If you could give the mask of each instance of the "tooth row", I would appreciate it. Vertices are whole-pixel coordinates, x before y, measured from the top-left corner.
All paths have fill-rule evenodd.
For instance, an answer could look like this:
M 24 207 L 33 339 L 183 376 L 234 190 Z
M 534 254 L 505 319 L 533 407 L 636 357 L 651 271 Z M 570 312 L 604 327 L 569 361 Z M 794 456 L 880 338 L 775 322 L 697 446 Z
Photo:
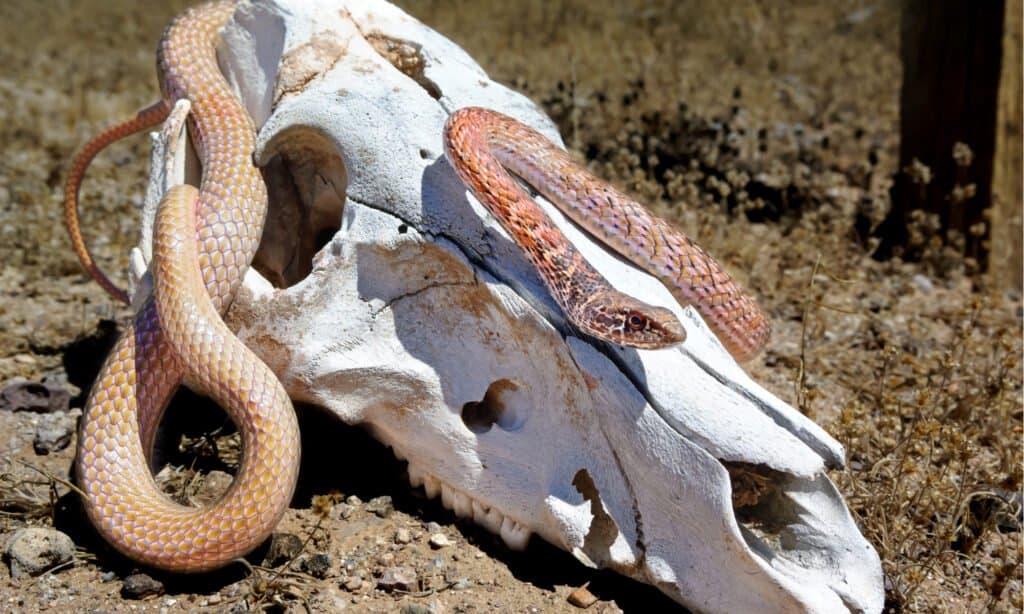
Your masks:
M 515 550 L 525 549 L 532 532 L 524 525 L 506 516 L 494 507 L 489 507 L 423 471 L 409 462 L 408 469 L 410 483 L 415 487 L 422 486 L 428 497 L 435 498 L 440 495 L 443 505 L 461 517 L 470 517 L 477 523 L 494 533 L 498 533 L 509 548 Z

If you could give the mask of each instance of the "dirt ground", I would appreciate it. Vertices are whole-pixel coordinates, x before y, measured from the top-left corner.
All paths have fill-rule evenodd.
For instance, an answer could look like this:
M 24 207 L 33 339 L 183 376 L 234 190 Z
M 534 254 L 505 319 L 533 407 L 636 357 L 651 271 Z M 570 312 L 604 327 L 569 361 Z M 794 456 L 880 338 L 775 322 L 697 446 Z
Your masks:
M 569 146 L 596 172 L 633 192 L 696 238 L 757 294 L 775 323 L 770 346 L 750 368 L 755 379 L 823 425 L 848 451 L 849 468 L 833 474 L 858 522 L 884 560 L 888 610 L 914 612 L 1021 611 L 1021 297 L 989 279 L 937 239 L 932 221 L 922 216 L 911 233 L 925 253 L 921 262 L 873 261 L 871 232 L 889 209 L 888 189 L 898 168 L 899 14 L 897 2 L 584 2 L 478 2 L 407 0 L 406 10 L 460 44 L 495 78 L 530 95 L 557 121 Z M 40 456 L 32 444 L 46 413 L 0 410 L 0 548 L 21 527 L 55 525 L 76 541 L 73 561 L 39 578 L 14 579 L 0 566 L 0 612 L 119 612 L 236 611 L 264 606 L 284 611 L 463 612 L 569 612 L 568 593 L 585 582 L 599 599 L 590 612 L 670 611 L 675 606 L 656 591 L 612 574 L 584 569 L 570 556 L 535 540 L 524 554 L 511 552 L 487 532 L 460 520 L 405 482 L 403 465 L 361 431 L 339 425 L 305 408 L 302 484 L 280 530 L 304 539 L 300 561 L 288 568 L 232 569 L 200 578 L 152 574 L 165 594 L 131 600 L 133 566 L 97 540 L 67 486 L 76 443 Z M 71 391 L 73 413 L 127 313 L 82 272 L 61 225 L 62 185 L 71 155 L 90 135 L 155 98 L 154 47 L 164 25 L 186 2 L 141 3 L 118 0 L 69 2 L 11 0 L 1 3 L 0 141 L 6 154 L 0 161 L 0 387 L 18 376 Z M 149 148 L 141 136 L 114 147 L 94 164 L 82 194 L 89 243 L 106 271 L 123 271 L 135 234 Z M 175 409 L 198 403 L 183 392 L 168 417 L 167 482 L 182 487 L 195 469 L 230 470 L 234 442 L 214 410 L 174 419 Z M 416 590 L 378 589 L 381 573 L 400 566 L 413 568 Z M 317 553 L 331 555 L 324 577 L 318 578 Z M 370 472 L 322 471 L 321 467 L 374 467 Z

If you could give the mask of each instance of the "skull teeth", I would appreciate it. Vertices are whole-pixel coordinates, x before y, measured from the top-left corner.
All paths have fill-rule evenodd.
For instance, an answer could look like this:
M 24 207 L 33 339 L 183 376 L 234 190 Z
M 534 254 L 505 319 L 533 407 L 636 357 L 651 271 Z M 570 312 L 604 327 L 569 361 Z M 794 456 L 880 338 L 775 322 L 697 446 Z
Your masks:
M 461 517 L 470 517 L 477 523 L 493 533 L 499 534 L 509 549 L 521 550 L 525 548 L 532 533 L 529 528 L 505 515 L 499 510 L 476 500 L 468 495 L 420 469 L 413 464 L 408 463 L 408 472 L 410 483 L 415 487 L 422 486 L 428 497 L 435 498 L 440 495 L 443 505 Z
M 531 534 L 529 529 L 507 517 L 502 522 L 500 534 L 503 540 L 510 549 L 517 550 L 524 550 Z
M 461 517 L 468 517 L 472 516 L 471 500 L 468 496 L 442 482 L 441 487 L 441 495 L 443 504 Z
M 501 527 L 504 517 L 500 512 L 493 508 L 489 508 L 481 504 L 474 500 L 472 503 L 473 517 L 474 521 L 483 526 L 493 533 L 500 533 Z

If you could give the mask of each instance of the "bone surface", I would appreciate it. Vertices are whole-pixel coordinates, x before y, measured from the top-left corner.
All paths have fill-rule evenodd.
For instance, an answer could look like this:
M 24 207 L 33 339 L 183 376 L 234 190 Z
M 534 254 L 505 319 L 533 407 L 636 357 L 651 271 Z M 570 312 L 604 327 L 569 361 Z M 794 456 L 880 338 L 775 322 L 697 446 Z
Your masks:
M 845 451 L 824 430 L 752 381 L 727 353 L 694 310 L 679 307 L 660 283 L 604 250 L 547 203 L 539 203 L 591 263 L 621 291 L 674 311 L 687 331 L 687 341 L 675 349 L 648 351 L 606 345 L 573 331 L 520 250 L 463 187 L 443 157 L 442 130 L 448 114 L 465 106 L 488 107 L 517 118 L 561 144 L 552 122 L 528 99 L 492 81 L 460 47 L 384 2 L 265 0 L 241 3 L 225 33 L 219 62 L 260 129 L 256 157 L 268 180 L 271 213 L 256 262 L 226 320 L 274 371 L 294 400 L 321 406 L 348 424 L 363 424 L 407 463 L 411 484 L 500 536 L 512 548 L 524 548 L 533 534 L 574 554 L 584 564 L 606 567 L 656 587 L 692 610 L 714 612 L 878 612 L 884 601 L 879 558 L 857 528 L 825 470 L 842 466 Z M 150 228 L 157 197 L 192 171 L 186 147 L 160 142 L 153 166 L 144 228 Z M 145 232 L 132 261 L 132 279 L 142 282 L 151 248 Z

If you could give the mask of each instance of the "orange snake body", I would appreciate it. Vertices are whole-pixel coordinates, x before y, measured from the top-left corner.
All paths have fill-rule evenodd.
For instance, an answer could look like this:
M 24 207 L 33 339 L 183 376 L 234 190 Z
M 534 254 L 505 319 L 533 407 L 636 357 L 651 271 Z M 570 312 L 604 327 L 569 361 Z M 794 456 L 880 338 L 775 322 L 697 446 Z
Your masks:
M 229 303 L 258 246 L 266 210 L 266 189 L 252 161 L 256 133 L 248 114 L 228 88 L 216 64 L 215 50 L 220 30 L 233 11 L 234 2 L 213 2 L 188 11 L 171 23 L 161 40 L 158 63 L 167 109 L 180 97 L 191 101 L 190 129 L 204 170 L 196 203 L 187 203 L 195 188 L 170 191 L 160 206 L 154 254 L 154 297 L 146 302 L 107 359 L 87 401 L 80 429 L 77 471 L 90 520 L 110 543 L 134 560 L 165 569 L 192 572 L 218 568 L 256 547 L 278 523 L 292 496 L 298 473 L 299 431 L 290 400 L 273 373 L 227 330 L 217 314 Z M 157 487 L 148 465 L 159 420 L 173 392 L 185 378 L 223 405 L 243 434 L 245 453 L 237 477 L 223 498 L 208 508 L 199 509 L 173 504 Z M 77 185 L 69 186 L 68 193 L 77 193 Z
M 690 239 L 631 198 L 586 171 L 540 133 L 507 116 L 488 109 L 469 107 L 450 114 L 445 127 L 445 152 L 459 176 L 526 253 L 541 274 L 553 296 L 576 327 L 599 338 L 634 347 L 661 347 L 682 341 L 685 336 L 679 323 L 669 310 L 645 305 L 616 290 L 591 267 L 504 168 L 508 168 L 543 194 L 584 229 L 629 260 L 656 276 L 682 305 L 694 305 L 733 356 L 741 362 L 751 359 L 765 346 L 770 330 L 769 320 L 749 295 L 743 292 L 722 267 Z
M 66 185 L 65 213 L 74 249 L 91 275 L 119 299 L 127 298 L 95 265 L 80 234 L 77 211 L 79 187 L 90 160 L 108 143 L 161 122 L 177 99 L 191 101 L 190 131 L 203 168 L 200 188 L 178 186 L 167 191 L 156 215 L 153 267 L 154 291 L 108 357 L 87 401 L 80 430 L 77 469 L 88 515 L 103 536 L 121 552 L 139 562 L 173 571 L 194 572 L 218 568 L 252 550 L 275 528 L 294 491 L 299 465 L 299 433 L 292 405 L 274 374 L 226 328 L 219 315 L 231 300 L 255 252 L 262 230 L 267 204 L 266 188 L 251 159 L 256 137 L 252 121 L 219 72 L 215 52 L 219 34 L 235 3 L 221 0 L 189 10 L 167 26 L 158 52 L 163 100 L 91 140 L 76 157 Z M 611 341 L 639 347 L 662 347 L 684 340 L 684 329 L 668 309 L 650 306 L 612 289 L 502 167 L 507 167 L 569 213 L 585 229 L 659 277 L 683 304 L 694 304 L 738 360 L 752 357 L 766 341 L 769 326 L 763 313 L 700 248 L 626 196 L 577 167 L 566 154 L 537 133 L 510 118 L 484 109 L 467 108 L 450 115 L 444 134 L 445 151 L 457 173 L 525 251 L 572 322 L 586 332 Z M 148 467 L 159 419 L 177 386 L 185 379 L 223 405 L 242 433 L 245 452 L 240 470 L 228 492 L 212 506 L 199 509 L 173 504 L 160 492 Z

